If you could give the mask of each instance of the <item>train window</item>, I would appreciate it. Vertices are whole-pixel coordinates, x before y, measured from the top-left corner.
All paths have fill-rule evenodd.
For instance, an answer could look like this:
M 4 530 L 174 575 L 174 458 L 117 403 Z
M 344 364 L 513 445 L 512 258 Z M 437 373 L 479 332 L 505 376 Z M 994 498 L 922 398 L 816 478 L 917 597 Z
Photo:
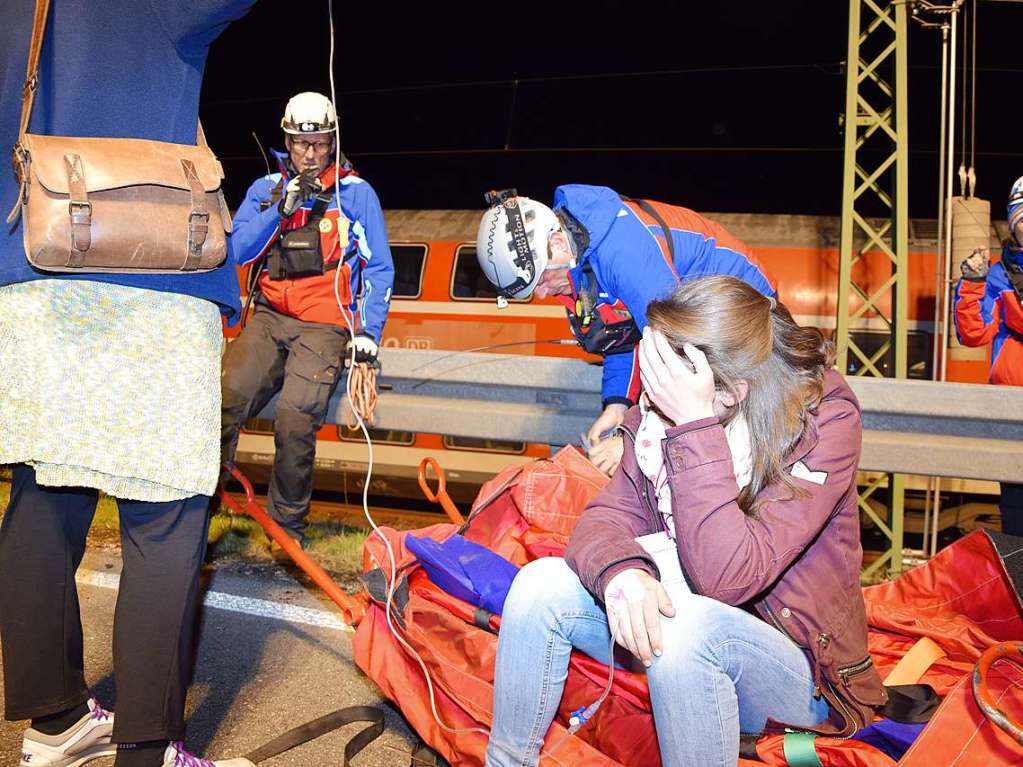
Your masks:
M 456 299 L 469 300 L 473 299 L 494 300 L 498 295 L 492 284 L 487 280 L 479 266 L 476 256 L 476 247 L 471 245 L 461 245 L 456 251 L 453 277 L 451 288 L 451 297 Z
M 376 444 L 403 445 L 412 445 L 415 440 L 415 433 L 408 431 L 389 430 L 385 429 L 369 428 L 368 431 L 372 441 Z M 366 442 L 361 429 L 353 429 L 343 425 L 338 425 L 338 432 L 341 439 L 348 442 Z
M 483 438 L 460 437 L 451 435 L 443 435 L 442 443 L 445 448 L 455 450 L 470 450 L 474 451 L 516 454 L 521 454 L 525 452 L 525 443 L 521 442 L 489 439 Z
M 929 333 L 916 330 L 907 332 L 907 376 L 912 379 L 930 380 L 932 373 L 932 348 L 933 336 Z M 889 337 L 888 332 L 872 330 L 851 330 L 850 338 L 869 360 L 875 355 Z M 891 349 L 874 363 L 884 376 L 890 376 L 894 360 L 894 353 Z M 846 375 L 854 374 L 861 365 L 859 358 L 850 351 L 848 358 Z
M 245 422 L 243 427 L 246 432 L 253 434 L 273 435 L 275 430 L 275 423 L 273 419 L 263 418 L 252 418 Z
M 474 245 L 461 245 L 456 250 L 454 267 L 451 284 L 450 295 L 454 300 L 485 300 L 492 301 L 496 299 L 498 294 L 491 283 L 487 280 L 479 266 Z M 526 303 L 532 299 L 508 299 L 514 303 Z
M 393 298 L 403 298 L 414 299 L 421 296 L 424 268 L 427 252 L 427 246 L 422 244 L 391 244 L 390 248 L 394 265 L 395 273 L 392 294 Z

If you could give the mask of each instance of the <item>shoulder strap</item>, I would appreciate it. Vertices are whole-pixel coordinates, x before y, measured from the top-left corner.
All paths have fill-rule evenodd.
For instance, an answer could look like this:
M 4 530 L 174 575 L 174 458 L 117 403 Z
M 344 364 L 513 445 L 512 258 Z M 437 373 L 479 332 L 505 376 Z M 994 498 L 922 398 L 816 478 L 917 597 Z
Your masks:
M 27 131 L 30 120 L 36 92 L 38 88 L 38 67 L 44 40 L 50 0 L 36 0 L 32 34 L 30 41 L 27 63 L 25 81 L 23 87 L 21 116 L 19 130 L 19 142 Z M 198 146 L 209 147 L 200 121 L 197 121 L 197 133 L 196 140 Z
M 384 714 L 381 709 L 369 706 L 352 706 L 331 713 L 292 729 L 245 756 L 249 761 L 257 764 L 325 734 L 351 723 L 364 723 L 369 724 L 346 743 L 344 751 L 343 767 L 349 767 L 352 759 L 385 730 Z
M 670 229 L 663 218 L 650 202 L 646 200 L 633 198 L 623 197 L 623 201 L 633 202 L 656 222 L 663 230 L 668 251 L 669 258 L 668 265 L 676 279 L 681 282 L 675 266 L 675 250 L 674 241 Z
M 25 82 L 23 88 L 21 118 L 19 132 L 19 141 L 27 131 L 38 83 L 38 66 L 42 48 L 49 8 L 49 0 L 36 0 L 32 34 L 29 47 Z

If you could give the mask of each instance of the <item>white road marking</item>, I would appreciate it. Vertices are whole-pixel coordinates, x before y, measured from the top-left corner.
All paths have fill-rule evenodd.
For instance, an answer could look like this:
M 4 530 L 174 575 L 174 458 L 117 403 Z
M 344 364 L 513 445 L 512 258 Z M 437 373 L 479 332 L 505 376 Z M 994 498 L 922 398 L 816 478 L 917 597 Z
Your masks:
M 285 604 L 268 600 L 210 591 L 206 593 L 203 604 L 207 607 L 242 613 L 297 624 L 316 626 L 338 631 L 353 632 L 354 628 L 345 623 L 337 614 L 328 611 Z M 80 569 L 76 577 L 78 583 L 117 591 L 119 585 L 119 574 Z

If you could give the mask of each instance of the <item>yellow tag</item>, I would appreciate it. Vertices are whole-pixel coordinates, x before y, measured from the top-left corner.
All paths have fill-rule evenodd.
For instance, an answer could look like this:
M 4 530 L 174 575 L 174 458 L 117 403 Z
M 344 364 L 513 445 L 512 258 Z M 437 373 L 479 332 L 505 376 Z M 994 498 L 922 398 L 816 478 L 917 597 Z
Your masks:
M 332 231 L 333 227 L 333 223 L 331 219 L 325 217 L 320 219 L 318 226 L 321 233 L 328 234 Z

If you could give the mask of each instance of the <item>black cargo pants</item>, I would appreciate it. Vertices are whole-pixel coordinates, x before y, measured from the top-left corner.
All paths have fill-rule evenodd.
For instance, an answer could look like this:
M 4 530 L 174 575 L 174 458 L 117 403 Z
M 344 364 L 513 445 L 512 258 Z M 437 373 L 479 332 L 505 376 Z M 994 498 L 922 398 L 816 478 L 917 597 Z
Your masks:
M 343 361 L 349 337 L 348 330 L 334 325 L 306 322 L 281 314 L 265 304 L 257 303 L 256 311 L 240 335 L 228 345 L 222 368 L 222 456 L 224 460 L 234 460 L 240 428 L 266 406 L 276 393 L 280 392 L 275 415 L 275 455 L 268 493 L 268 514 L 295 538 L 302 538 L 313 482 L 316 434 L 326 418 L 330 398 L 343 377 Z

